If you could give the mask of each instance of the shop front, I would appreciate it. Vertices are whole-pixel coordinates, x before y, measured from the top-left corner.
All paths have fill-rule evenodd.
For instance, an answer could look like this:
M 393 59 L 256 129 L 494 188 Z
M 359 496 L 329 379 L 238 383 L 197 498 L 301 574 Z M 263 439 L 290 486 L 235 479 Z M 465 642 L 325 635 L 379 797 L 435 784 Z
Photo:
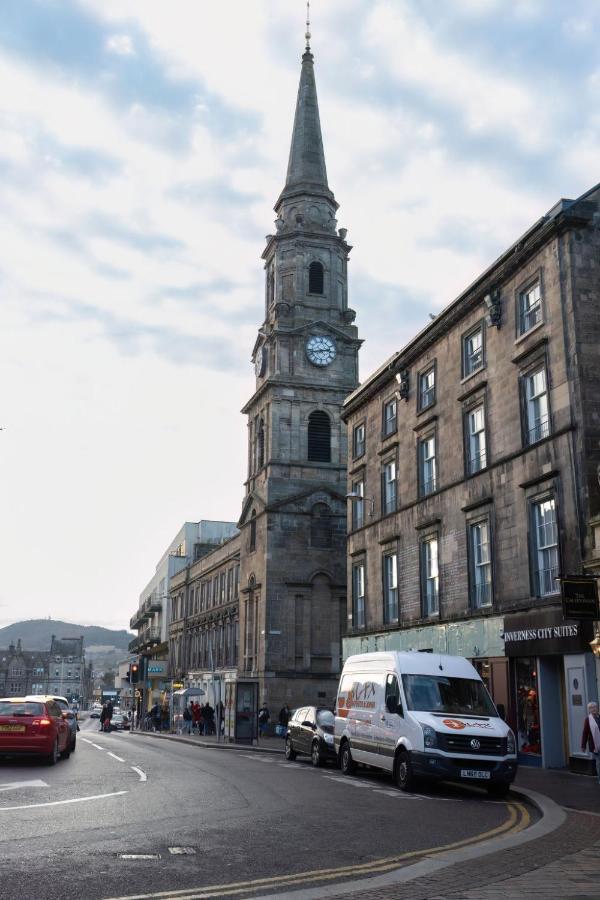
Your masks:
M 509 663 L 511 721 L 516 733 L 520 764 L 554 768 L 568 767 L 577 771 L 587 771 L 589 762 L 586 754 L 581 752 L 580 743 L 588 701 L 595 698 L 595 666 L 589 643 L 592 637 L 592 623 L 564 619 L 561 607 L 544 609 L 504 616 L 504 647 Z

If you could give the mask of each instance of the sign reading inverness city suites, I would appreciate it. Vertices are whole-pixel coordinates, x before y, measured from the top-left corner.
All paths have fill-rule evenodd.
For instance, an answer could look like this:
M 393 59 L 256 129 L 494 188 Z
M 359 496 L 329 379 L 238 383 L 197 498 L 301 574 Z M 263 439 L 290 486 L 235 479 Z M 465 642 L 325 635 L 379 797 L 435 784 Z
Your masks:
M 504 619 L 504 634 L 505 652 L 507 656 L 535 656 L 570 653 L 576 653 L 587 650 L 592 631 L 592 621 L 565 621 L 561 609 L 551 608 L 522 614 L 506 615 Z

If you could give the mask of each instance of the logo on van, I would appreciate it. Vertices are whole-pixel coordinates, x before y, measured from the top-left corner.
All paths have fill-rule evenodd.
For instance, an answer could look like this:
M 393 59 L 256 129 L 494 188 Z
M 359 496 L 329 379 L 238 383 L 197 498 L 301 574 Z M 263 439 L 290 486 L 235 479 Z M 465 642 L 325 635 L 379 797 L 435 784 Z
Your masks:
M 481 742 L 477 739 L 473 739 L 470 741 L 470 745 L 473 750 L 479 750 L 481 746 Z
M 467 727 L 466 724 L 459 720 L 453 719 L 444 719 L 443 722 L 448 728 L 456 730 L 461 730 Z

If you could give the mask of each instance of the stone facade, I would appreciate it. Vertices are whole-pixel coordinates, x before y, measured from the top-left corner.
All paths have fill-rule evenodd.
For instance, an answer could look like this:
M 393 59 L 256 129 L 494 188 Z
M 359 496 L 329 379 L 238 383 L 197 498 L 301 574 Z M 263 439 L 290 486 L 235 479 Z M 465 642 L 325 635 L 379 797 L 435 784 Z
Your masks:
M 337 203 L 328 183 L 322 142 L 312 55 L 308 49 L 303 57 L 286 184 L 275 206 L 275 234 L 269 235 L 263 255 L 265 271 L 264 319 L 252 351 L 256 380 L 255 391 L 243 410 L 248 420 L 248 473 L 239 526 L 240 534 L 174 578 L 169 588 L 173 607 L 170 629 L 170 656 L 173 673 L 188 686 L 206 686 L 213 664 L 215 674 L 231 676 L 231 637 L 225 662 L 215 660 L 214 646 L 222 629 L 236 631 L 235 677 L 258 685 L 259 698 L 275 710 L 286 703 L 333 703 L 337 686 L 346 603 L 345 531 L 346 517 L 346 429 L 340 417 L 343 400 L 357 386 L 359 341 L 347 293 L 347 267 L 350 250 L 345 229 L 337 229 Z M 233 594 L 219 592 L 217 601 L 204 602 L 203 585 L 225 578 L 233 565 L 240 567 Z M 207 653 L 212 634 L 212 664 Z
M 26 651 L 22 649 L 21 640 L 18 640 L 16 645 L 12 643 L 7 650 L 0 650 L 0 697 L 21 697 L 31 693 L 46 693 L 48 683 L 48 669 L 49 653 L 42 651 Z
M 576 201 L 561 201 L 420 333 L 348 398 L 343 409 L 351 438 L 348 488 L 355 496 L 349 516 L 348 577 L 354 586 L 348 601 L 348 627 L 343 655 L 367 649 L 417 649 L 452 652 L 485 662 L 487 678 L 496 678 L 497 700 L 519 712 L 502 640 L 512 613 L 554 611 L 562 622 L 559 575 L 598 572 L 600 425 L 599 389 L 600 367 L 600 190 L 598 186 Z M 594 695 L 593 670 L 583 628 L 578 646 L 585 659 L 589 693 Z

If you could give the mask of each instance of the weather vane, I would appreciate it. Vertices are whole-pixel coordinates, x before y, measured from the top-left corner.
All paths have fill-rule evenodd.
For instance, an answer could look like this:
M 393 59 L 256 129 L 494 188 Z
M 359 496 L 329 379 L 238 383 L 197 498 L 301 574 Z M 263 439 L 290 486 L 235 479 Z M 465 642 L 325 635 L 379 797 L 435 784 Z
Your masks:
M 309 0 L 308 0 L 306 5 L 307 9 L 306 30 L 305 36 L 306 40 L 306 51 L 310 51 L 310 40 L 311 36 L 310 29 L 310 4 Z

